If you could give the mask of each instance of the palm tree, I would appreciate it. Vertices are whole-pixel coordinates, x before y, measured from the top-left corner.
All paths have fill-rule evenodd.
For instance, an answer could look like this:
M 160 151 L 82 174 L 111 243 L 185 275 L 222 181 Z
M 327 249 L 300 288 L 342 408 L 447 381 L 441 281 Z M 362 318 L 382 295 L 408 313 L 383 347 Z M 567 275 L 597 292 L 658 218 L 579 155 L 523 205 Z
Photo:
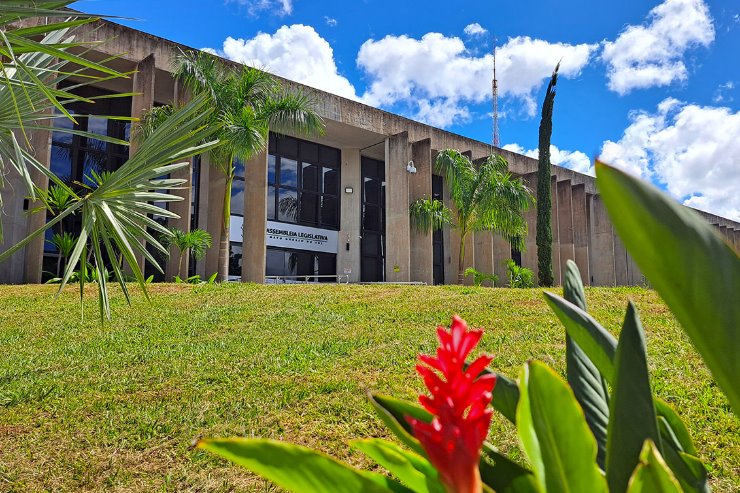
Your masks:
M 0 79 L 0 174 L 0 190 L 3 186 L 4 166 L 8 162 L 21 177 L 31 198 L 35 200 L 39 190 L 32 181 L 32 171 L 45 175 L 51 182 L 61 184 L 61 179 L 57 177 L 34 157 L 30 136 L 31 131 L 48 131 L 47 119 L 52 118 L 67 118 L 74 120 L 64 105 L 79 101 L 92 102 L 95 98 L 85 98 L 74 94 L 73 89 L 104 79 L 120 77 L 124 74 L 72 52 L 70 48 L 79 48 L 80 44 L 74 42 L 73 30 L 78 26 L 96 21 L 97 17 L 63 9 L 74 1 L 51 1 L 5 0 L 0 3 L 0 71 L 3 75 Z M 60 83 L 87 69 L 84 82 L 77 82 L 65 89 L 60 89 Z M 61 131 L 86 136 L 93 135 L 79 130 L 57 129 Z M 95 134 L 95 138 L 121 144 L 125 142 Z M 96 72 L 104 75 L 98 77 L 89 75 Z M 71 68 L 71 63 L 80 68 Z M 3 232 L 0 227 L 0 241 Z
M 222 210 L 223 222 L 220 234 L 218 265 L 219 280 L 228 280 L 229 236 L 231 209 L 231 191 L 236 172 L 235 164 L 238 160 L 244 163 L 267 147 L 270 130 L 306 136 L 323 132 L 324 123 L 313 107 L 312 99 L 297 90 L 287 90 L 277 79 L 267 72 L 246 66 L 237 67 L 226 64 L 211 54 L 200 52 L 183 52 L 179 53 L 175 76 L 193 95 L 206 95 L 215 110 L 211 123 L 219 129 L 216 134 L 222 145 L 210 151 L 210 161 L 226 178 L 225 192 Z
M 162 237 L 162 244 L 166 249 L 171 245 L 175 246 L 179 251 L 178 264 L 178 276 L 184 280 L 187 276 L 183 269 L 183 262 L 186 254 L 190 253 L 194 259 L 198 260 L 203 258 L 208 250 L 212 245 L 212 237 L 208 232 L 201 229 L 197 229 L 187 232 L 181 230 L 177 228 L 168 228 L 171 234 Z
M 478 231 L 491 231 L 499 233 L 515 245 L 523 249 L 523 239 L 527 233 L 527 225 L 522 213 L 534 205 L 534 198 L 531 192 L 523 183 L 521 179 L 515 179 L 508 171 L 508 165 L 505 159 L 498 155 L 492 155 L 480 165 L 474 165 L 467 157 L 456 150 L 447 149 L 439 153 L 435 161 L 435 167 L 438 173 L 442 174 L 448 187 L 455 210 L 451 210 L 438 200 L 428 199 L 420 199 L 411 204 L 410 209 L 411 222 L 413 228 L 425 233 L 440 229 L 446 224 L 458 230 L 460 239 L 458 270 L 458 283 L 462 284 L 464 280 L 465 254 L 465 243 L 469 234 Z

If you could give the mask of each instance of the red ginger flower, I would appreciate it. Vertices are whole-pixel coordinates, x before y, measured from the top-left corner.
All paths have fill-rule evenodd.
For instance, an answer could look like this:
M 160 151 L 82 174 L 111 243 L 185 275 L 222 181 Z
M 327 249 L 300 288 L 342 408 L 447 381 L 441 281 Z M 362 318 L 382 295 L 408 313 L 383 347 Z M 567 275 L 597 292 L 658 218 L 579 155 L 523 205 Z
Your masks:
M 430 424 L 408 417 L 406 418 L 413 428 L 414 435 L 421 443 L 431 462 L 440 474 L 441 480 L 449 493 L 477 493 L 483 490 L 478 467 L 481 448 L 489 429 L 492 411 L 489 407 L 496 379 L 494 374 L 479 375 L 492 360 L 491 356 L 480 356 L 465 370 L 465 360 L 481 339 L 483 330 L 468 330 L 466 322 L 457 316 L 453 316 L 451 328 L 449 333 L 441 326 L 436 329 L 440 343 L 436 356 L 420 355 L 420 360 L 428 366 L 417 365 L 416 370 L 422 377 L 431 396 L 421 395 L 418 400 L 434 417 Z

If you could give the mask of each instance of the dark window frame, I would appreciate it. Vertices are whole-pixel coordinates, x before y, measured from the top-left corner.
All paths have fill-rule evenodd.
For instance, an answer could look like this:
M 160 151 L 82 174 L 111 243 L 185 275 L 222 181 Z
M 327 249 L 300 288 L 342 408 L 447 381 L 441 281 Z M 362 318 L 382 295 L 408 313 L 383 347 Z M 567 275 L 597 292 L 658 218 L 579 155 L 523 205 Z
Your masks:
M 291 137 L 281 136 L 271 133 L 268 151 L 269 155 L 268 159 L 274 159 L 274 179 L 270 182 L 270 175 L 268 171 L 268 200 L 272 194 L 273 208 L 268 204 L 268 220 L 317 228 L 338 231 L 341 225 L 341 150 L 313 142 Z M 284 184 L 282 174 L 283 160 L 296 161 L 295 184 Z M 313 220 L 304 220 L 302 213 L 303 194 L 317 197 L 314 203 Z M 281 217 L 280 190 L 295 192 L 295 205 L 285 206 Z M 304 186 L 304 165 L 312 166 L 316 173 L 314 186 Z M 327 191 L 324 177 L 326 172 L 336 171 L 334 191 Z M 334 201 L 334 209 L 324 209 L 324 204 L 328 201 Z M 292 214 L 295 220 L 286 220 L 285 214 Z M 290 148 L 295 148 L 295 153 L 291 152 Z M 331 216 L 330 220 L 324 219 Z

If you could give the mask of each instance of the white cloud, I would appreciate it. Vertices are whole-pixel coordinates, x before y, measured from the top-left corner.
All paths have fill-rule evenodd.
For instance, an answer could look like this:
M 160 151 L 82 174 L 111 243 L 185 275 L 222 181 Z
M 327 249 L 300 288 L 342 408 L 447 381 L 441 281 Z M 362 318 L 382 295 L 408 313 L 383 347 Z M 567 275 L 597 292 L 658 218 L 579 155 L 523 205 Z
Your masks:
M 550 144 L 550 160 L 552 164 L 573 170 L 585 174 L 594 175 L 594 169 L 592 161 L 587 155 L 580 151 L 576 151 L 560 150 L 557 146 Z M 539 149 L 526 150 L 517 143 L 504 145 L 503 149 L 537 159 L 539 158 Z
M 282 16 L 291 14 L 293 10 L 293 0 L 226 0 L 246 6 L 251 16 L 252 15 L 256 15 L 263 11 L 269 11 L 272 13 Z
M 703 0 L 666 0 L 649 12 L 647 25 L 628 25 L 613 42 L 605 42 L 601 57 L 607 64 L 608 88 L 622 95 L 636 89 L 668 85 L 676 81 L 686 80 L 688 71 L 682 58 L 688 49 L 697 46 L 708 46 L 714 40 L 715 32 L 712 18 L 706 5 Z
M 488 31 L 484 28 L 478 23 L 472 23 L 468 25 L 464 28 L 464 33 L 470 36 L 479 36 L 487 33 Z
M 328 16 L 324 16 L 324 19 L 327 25 L 331 27 L 335 27 L 339 24 L 338 23 L 337 19 Z
M 631 122 L 618 142 L 606 141 L 602 147 L 601 159 L 633 174 L 662 184 L 671 195 L 685 204 L 705 210 L 736 220 L 740 219 L 740 142 L 737 138 L 740 133 L 740 113 L 725 107 L 711 107 L 688 104 L 669 98 L 660 103 L 655 113 L 635 112 L 630 116 Z
M 313 27 L 299 24 L 281 27 L 273 34 L 260 33 L 250 39 L 236 39 L 229 37 L 223 42 L 223 55 L 230 59 L 260 68 L 264 68 L 272 73 L 303 84 L 352 99 L 357 99 L 355 89 L 346 77 L 340 75 L 334 59 L 333 50 L 329 43 L 318 34 Z
M 728 82 L 719 85 L 714 94 L 712 101 L 717 104 L 725 102 L 730 103 L 735 99 L 731 94 L 735 87 L 734 81 L 726 81 Z
M 491 99 L 492 55 L 475 56 L 470 53 L 461 39 L 437 33 L 429 33 L 417 39 L 406 36 L 387 36 L 379 40 L 368 40 L 360 48 L 357 59 L 358 66 L 365 72 L 370 83 L 362 99 L 370 105 L 392 105 L 400 103 L 418 107 L 415 117 L 422 118 L 429 110 L 423 105 L 432 101 L 434 106 L 451 111 L 456 117 L 447 119 L 451 124 L 467 114 L 466 106 L 471 103 L 480 103 Z M 534 115 L 536 108 L 533 93 L 552 72 L 559 59 L 563 58 L 560 73 L 563 77 L 576 77 L 588 62 L 598 45 L 556 43 L 520 36 L 509 40 L 497 50 L 497 65 L 500 95 L 516 97 L 524 101 L 528 115 Z

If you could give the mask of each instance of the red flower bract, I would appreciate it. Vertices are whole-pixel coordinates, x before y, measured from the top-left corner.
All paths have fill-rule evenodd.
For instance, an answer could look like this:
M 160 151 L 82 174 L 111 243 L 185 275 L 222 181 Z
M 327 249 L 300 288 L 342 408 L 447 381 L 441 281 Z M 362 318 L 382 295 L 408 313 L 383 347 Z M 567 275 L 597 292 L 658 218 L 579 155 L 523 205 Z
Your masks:
M 485 355 L 478 358 L 465 369 L 466 358 L 479 342 L 482 335 L 482 330 L 469 330 L 465 321 L 454 315 L 449 333 L 442 327 L 436 328 L 440 344 L 436 357 L 420 354 L 420 360 L 427 365 L 417 365 L 416 370 L 422 377 L 431 396 L 421 395 L 418 400 L 434 417 L 430 424 L 408 417 L 407 421 L 411 424 L 415 437 L 420 441 L 432 463 L 438 471 L 447 491 L 451 493 L 467 493 L 480 492 L 482 488 L 478 466 L 481 448 L 489 429 L 492 411 L 489 407 L 496 379 L 494 374 L 479 375 L 493 358 Z

